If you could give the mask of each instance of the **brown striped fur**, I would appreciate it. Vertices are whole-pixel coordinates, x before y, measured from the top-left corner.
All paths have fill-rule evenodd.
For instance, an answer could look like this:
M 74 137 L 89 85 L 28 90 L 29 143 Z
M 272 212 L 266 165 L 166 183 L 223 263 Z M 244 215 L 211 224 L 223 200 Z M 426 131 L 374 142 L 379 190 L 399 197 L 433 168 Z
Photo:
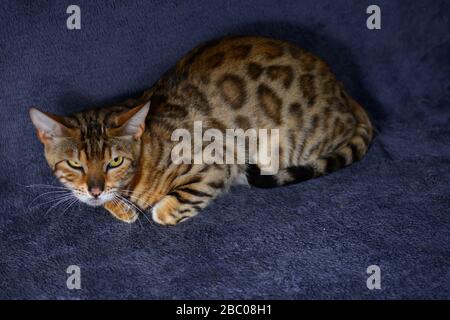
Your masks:
M 172 225 L 193 216 L 205 207 L 239 177 L 246 176 L 250 184 L 261 187 L 285 185 L 329 173 L 360 159 L 366 153 L 373 134 L 371 122 L 362 107 L 348 95 L 324 62 L 312 54 L 286 42 L 260 37 L 233 37 L 212 41 L 192 50 L 137 100 L 129 100 L 117 106 L 87 111 L 66 117 L 48 116 L 61 125 L 53 136 L 37 125 L 37 111 L 32 111 L 32 118 L 38 130 L 38 134 L 45 147 L 47 161 L 63 184 L 80 193 L 88 194 L 91 185 L 100 186 L 104 192 L 115 192 L 127 200 L 111 199 L 102 205 L 121 221 L 132 222 L 140 211 L 151 210 L 153 220 L 161 224 Z M 171 162 L 170 153 L 175 143 L 170 138 L 174 129 L 183 128 L 192 131 L 194 121 L 202 120 L 207 128 L 223 130 L 229 128 L 280 129 L 280 172 L 272 176 L 262 176 L 258 165 L 233 165 L 175 164 Z M 124 126 L 142 112 L 146 102 L 151 103 L 148 113 L 131 133 L 124 134 Z M 118 153 L 125 159 L 121 167 L 105 172 L 105 165 Z M 84 171 L 71 168 L 66 161 L 73 159 L 82 162 Z

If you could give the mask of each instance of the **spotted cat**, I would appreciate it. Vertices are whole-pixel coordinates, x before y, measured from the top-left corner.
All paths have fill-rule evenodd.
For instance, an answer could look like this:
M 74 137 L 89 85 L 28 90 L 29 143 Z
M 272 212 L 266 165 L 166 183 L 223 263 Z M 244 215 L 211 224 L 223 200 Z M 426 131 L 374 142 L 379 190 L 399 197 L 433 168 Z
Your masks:
M 81 201 L 93 206 L 103 206 L 115 217 L 125 222 L 134 222 L 140 213 L 150 212 L 154 221 L 163 225 L 172 225 L 194 216 L 236 181 L 245 179 L 249 185 L 263 188 L 287 185 L 327 174 L 361 159 L 367 151 L 373 136 L 373 129 L 367 113 L 344 89 L 324 62 L 314 55 L 287 42 L 262 37 L 240 36 L 211 41 L 192 50 L 140 97 L 110 106 L 65 116 L 57 116 L 30 108 L 30 115 L 40 141 L 45 145 L 45 157 L 57 178 Z M 222 132 L 229 128 L 279 129 L 279 172 L 264 176 L 258 163 L 230 164 L 175 164 L 170 154 L 176 144 L 171 135 L 176 129 L 184 128 L 192 132 L 194 121 L 201 121 L 204 129 L 215 128 Z

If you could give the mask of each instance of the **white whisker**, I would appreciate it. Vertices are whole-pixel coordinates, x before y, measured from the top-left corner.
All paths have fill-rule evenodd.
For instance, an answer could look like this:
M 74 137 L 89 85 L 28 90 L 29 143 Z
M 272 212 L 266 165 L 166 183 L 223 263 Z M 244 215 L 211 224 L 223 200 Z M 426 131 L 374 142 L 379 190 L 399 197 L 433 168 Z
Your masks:
M 115 196 L 117 196 L 122 200 L 136 209 L 140 212 L 142 213 L 142 210 L 137 206 L 133 203 L 124 197 L 118 194 Z
M 126 194 L 126 196 L 127 196 L 135 200 L 135 201 L 139 201 L 143 203 L 149 207 L 147 208 L 152 208 L 152 206 L 149 202 L 145 201 L 138 197 L 131 194 Z M 131 193 L 134 191 L 122 189 L 117 190 L 120 192 L 124 192 Z
M 28 208 L 30 208 L 33 203 L 38 199 L 46 195 L 52 194 L 53 195 L 59 195 L 69 193 L 69 191 L 63 190 L 55 190 L 51 191 L 45 192 L 44 193 L 37 196 L 30 202 Z
M 118 196 L 124 201 L 128 203 L 137 210 L 138 210 L 138 212 L 142 214 L 150 224 L 151 222 L 151 221 L 143 210 L 142 210 L 136 205 L 132 202 L 120 195 L 116 195 Z M 139 219 L 139 216 L 138 217 Z
M 20 185 L 26 188 L 48 188 L 59 189 L 68 190 L 70 191 L 72 189 L 62 186 L 56 186 L 44 184 L 34 184 L 30 185 L 26 185 L 28 186 Z
M 47 215 L 52 209 L 57 207 L 59 205 L 64 203 L 68 201 L 72 198 L 72 196 L 68 197 L 63 199 L 59 201 L 53 205 L 46 211 L 44 215 Z
M 128 210 L 132 210 L 132 209 L 128 204 L 118 197 L 117 196 L 117 195 L 113 193 L 114 197 L 112 201 L 116 201 L 113 203 L 115 203 L 119 204 L 123 209 L 124 207 L 125 206 L 126 206 Z M 142 227 L 142 223 L 140 221 L 140 223 Z M 131 230 L 131 226 L 130 224 L 130 228 Z M 139 218 L 138 215 L 137 218 Z
M 59 195 L 59 196 L 52 199 L 48 201 L 41 203 L 36 204 L 28 208 L 28 209 L 32 209 L 40 206 L 46 204 L 50 203 L 64 199 L 67 199 L 72 197 L 73 196 L 69 193 L 67 194 Z
M 75 196 L 74 198 L 75 199 L 71 202 L 69 204 L 66 208 L 62 213 L 61 215 L 64 215 L 65 212 L 69 210 L 68 209 L 74 205 L 74 204 L 78 202 L 78 200 Z

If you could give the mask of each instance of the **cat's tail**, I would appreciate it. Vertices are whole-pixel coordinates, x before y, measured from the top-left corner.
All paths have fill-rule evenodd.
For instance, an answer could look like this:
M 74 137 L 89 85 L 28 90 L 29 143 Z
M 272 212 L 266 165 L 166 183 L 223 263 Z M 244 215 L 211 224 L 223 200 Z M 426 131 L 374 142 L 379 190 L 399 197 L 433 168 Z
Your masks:
M 289 167 L 281 170 L 276 175 L 261 175 L 260 169 L 257 165 L 253 164 L 248 165 L 246 173 L 249 184 L 261 188 L 269 188 L 293 184 L 330 173 L 359 160 L 366 154 L 373 137 L 373 128 L 370 120 L 367 114 L 361 106 L 354 100 L 351 97 L 347 96 L 350 105 L 357 122 L 354 134 L 346 143 L 334 151 L 324 156 L 317 158 L 306 165 Z

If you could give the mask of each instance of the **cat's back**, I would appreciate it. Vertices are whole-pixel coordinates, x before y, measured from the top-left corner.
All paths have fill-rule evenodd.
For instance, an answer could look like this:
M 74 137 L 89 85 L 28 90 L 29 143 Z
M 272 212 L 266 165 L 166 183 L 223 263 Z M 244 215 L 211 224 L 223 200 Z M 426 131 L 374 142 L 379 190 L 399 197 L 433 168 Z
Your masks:
M 237 127 L 244 128 L 272 128 L 277 127 L 284 129 L 299 128 L 299 123 L 304 120 L 316 122 L 346 122 L 350 128 L 355 122 L 354 111 L 347 95 L 325 62 L 313 54 L 302 49 L 291 43 L 270 38 L 251 36 L 238 36 L 213 40 L 194 48 L 179 61 L 152 89 L 152 105 L 151 112 L 154 119 L 165 118 L 165 122 L 173 125 L 188 124 L 196 120 L 204 120 L 208 126 L 220 129 Z
M 240 75 L 246 80 L 257 80 L 266 75 L 270 81 L 282 77 L 284 87 L 289 88 L 294 78 L 295 72 L 303 71 L 306 73 L 315 71 L 326 71 L 327 68 L 324 62 L 312 54 L 300 48 L 293 44 L 280 40 L 262 37 L 250 36 L 238 36 L 213 40 L 199 46 L 189 52 L 186 56 L 181 59 L 177 65 L 178 72 L 185 73 L 192 80 L 200 80 L 205 84 L 227 73 Z

